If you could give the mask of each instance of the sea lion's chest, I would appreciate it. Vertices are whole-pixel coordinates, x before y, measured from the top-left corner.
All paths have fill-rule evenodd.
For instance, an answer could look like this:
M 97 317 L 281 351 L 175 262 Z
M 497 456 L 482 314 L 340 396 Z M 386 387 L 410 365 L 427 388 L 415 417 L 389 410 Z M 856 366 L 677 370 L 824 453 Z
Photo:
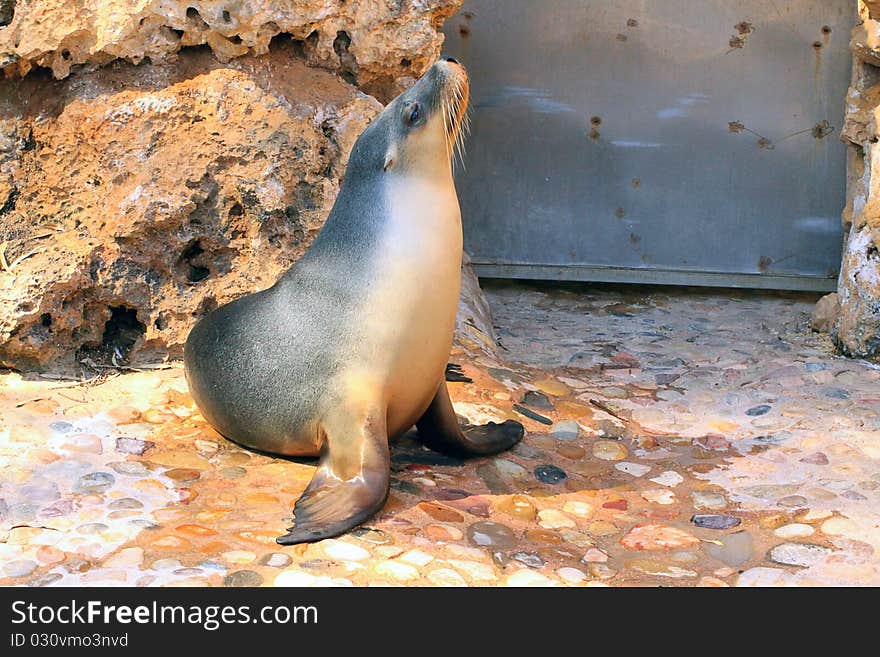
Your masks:
M 429 180 L 406 180 L 389 182 L 385 190 L 385 215 L 371 267 L 372 272 L 365 297 L 368 307 L 365 313 L 367 335 L 365 342 L 387 369 L 385 373 L 389 384 L 389 409 L 394 416 L 394 405 L 418 407 L 429 402 L 442 376 L 451 346 L 459 294 L 462 247 L 461 219 L 457 198 L 451 180 L 445 185 Z

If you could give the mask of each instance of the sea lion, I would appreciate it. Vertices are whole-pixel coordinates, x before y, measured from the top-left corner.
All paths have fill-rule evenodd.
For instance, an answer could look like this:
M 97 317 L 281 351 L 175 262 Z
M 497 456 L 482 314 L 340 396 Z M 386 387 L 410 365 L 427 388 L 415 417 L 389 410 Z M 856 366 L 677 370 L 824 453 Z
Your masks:
M 192 395 L 206 420 L 226 438 L 250 448 L 286 456 L 320 456 L 317 472 L 294 507 L 294 525 L 277 542 L 285 545 L 324 539 L 347 532 L 382 508 L 389 490 L 389 442 L 416 425 L 421 440 L 433 449 L 458 455 L 486 455 L 507 449 L 523 438 L 523 426 L 514 420 L 461 429 L 449 397 L 444 376 L 452 341 L 459 294 L 462 239 L 460 212 L 452 175 L 452 162 L 465 120 L 470 87 L 465 69 L 452 58 L 436 62 L 417 83 L 390 103 L 359 137 L 352 150 L 340 191 L 327 221 L 309 250 L 269 289 L 239 299 L 208 314 L 192 329 L 185 346 L 185 371 Z

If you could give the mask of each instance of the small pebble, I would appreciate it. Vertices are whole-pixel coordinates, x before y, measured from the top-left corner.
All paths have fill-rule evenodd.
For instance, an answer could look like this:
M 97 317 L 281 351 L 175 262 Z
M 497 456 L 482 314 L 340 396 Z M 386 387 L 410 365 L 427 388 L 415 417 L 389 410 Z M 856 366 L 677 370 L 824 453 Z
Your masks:
M 746 415 L 754 417 L 761 416 L 767 414 L 771 409 L 771 405 L 761 405 L 750 408 L 746 411 Z
M 773 532 L 777 537 L 785 539 L 805 538 L 814 534 L 815 530 L 811 525 L 800 523 L 792 523 L 778 528 Z
M 245 564 L 253 562 L 256 558 L 256 556 L 253 552 L 241 550 L 233 550 L 222 553 L 223 560 L 235 564 Z
M 224 578 L 224 586 L 229 587 L 259 587 L 263 582 L 263 576 L 255 571 L 249 570 L 239 570 L 231 573 Z
M 650 479 L 650 481 L 664 486 L 672 487 L 676 487 L 684 481 L 684 477 L 678 473 L 670 470 L 662 473 L 658 476 Z
M 110 463 L 106 464 L 117 473 L 132 476 L 145 476 L 150 472 L 146 466 L 139 461 L 123 461 Z
M 598 440 L 593 443 L 592 451 L 594 456 L 599 459 L 609 461 L 621 461 L 627 457 L 627 451 L 625 447 L 617 441 L 607 440 Z
M 6 577 L 15 578 L 19 578 L 28 576 L 36 569 L 37 565 L 33 560 L 12 560 L 3 565 L 3 572 Z
M 528 471 L 522 466 L 512 461 L 504 459 L 496 459 L 494 462 L 495 467 L 502 476 L 514 479 L 524 479 L 528 477 Z
M 807 505 L 808 501 L 806 497 L 799 495 L 789 495 L 778 500 L 778 504 L 781 506 L 790 507 L 803 507 Z
M 583 557 L 582 560 L 587 563 L 604 563 L 608 561 L 608 555 L 603 551 L 596 548 L 590 548 Z
M 515 546 L 516 542 L 516 537 L 512 530 L 504 525 L 489 521 L 473 523 L 467 530 L 468 541 L 473 545 L 480 547 L 486 547 L 498 549 L 509 549 Z
M 546 587 L 555 585 L 550 579 L 543 575 L 532 570 L 523 569 L 518 571 L 511 575 L 506 580 L 507 587 Z
M 81 477 L 77 483 L 75 489 L 82 492 L 93 493 L 106 491 L 115 484 L 115 478 L 112 474 L 104 472 L 93 472 Z
M 427 577 L 432 584 L 443 587 L 466 587 L 467 583 L 460 574 L 453 570 L 448 568 L 440 568 L 429 573 Z
M 815 465 L 819 465 L 821 466 L 828 465 L 829 461 L 827 455 L 821 452 L 816 452 L 801 459 L 800 458 L 800 462 Z
M 341 540 L 331 539 L 322 542 L 321 546 L 325 554 L 330 558 L 335 559 L 349 561 L 361 561 L 369 558 L 370 553 L 363 548 Z
M 538 410 L 552 410 L 553 406 L 548 397 L 543 393 L 535 391 L 527 391 L 522 398 L 522 404 Z
M 698 538 L 683 530 L 673 527 L 655 524 L 636 525 L 620 540 L 621 544 L 628 549 L 635 550 L 666 550 L 696 545 L 700 542 Z
M 360 527 L 351 531 L 350 535 L 365 542 L 377 545 L 383 545 L 393 543 L 393 538 L 381 530 L 370 528 Z
M 580 428 L 577 422 L 573 420 L 566 420 L 555 423 L 551 431 L 553 437 L 561 441 L 568 441 L 578 439 L 580 432 Z
M 499 501 L 496 507 L 499 512 L 509 515 L 528 522 L 534 520 L 537 514 L 537 510 L 527 497 L 520 495 L 514 495 L 506 497 Z
M 579 584 L 587 579 L 587 575 L 582 571 L 576 568 L 568 567 L 564 567 L 557 570 L 557 573 L 561 579 L 571 584 Z
M 666 489 L 645 489 L 640 492 L 640 495 L 646 500 L 653 503 L 661 505 L 670 505 L 676 503 L 677 500 L 673 491 Z
M 614 465 L 616 469 L 636 477 L 640 477 L 648 473 L 651 469 L 651 467 L 646 465 L 630 462 L 619 462 Z
M 271 553 L 264 556 L 260 559 L 260 564 L 270 567 L 277 568 L 282 568 L 286 567 L 292 563 L 292 559 L 289 555 L 282 553 Z
M 627 564 L 629 568 L 650 575 L 675 579 L 696 577 L 697 573 L 688 569 L 658 561 L 646 559 L 634 559 Z
M 755 567 L 742 572 L 737 579 L 736 587 L 787 587 L 796 585 L 793 575 L 784 569 L 764 567 Z
M 218 472 L 218 474 L 223 477 L 229 479 L 236 479 L 244 477 L 247 473 L 246 469 L 239 466 L 228 466 L 221 468 Z
M 857 524 L 848 518 L 838 517 L 827 519 L 821 526 L 821 531 L 827 535 L 835 536 L 853 534 L 858 531 Z
M 559 511 L 552 509 L 546 509 L 538 512 L 538 524 L 545 529 L 572 528 L 577 524 L 571 519 Z
M 552 465 L 540 465 L 533 470 L 536 478 L 543 483 L 555 485 L 560 483 L 567 478 L 567 474 L 559 467 Z
M 741 524 L 741 519 L 733 516 L 702 514 L 698 514 L 691 517 L 691 522 L 697 526 L 703 528 L 720 530 L 733 528 Z
M 376 573 L 380 575 L 387 576 L 400 581 L 408 581 L 420 578 L 419 573 L 417 569 L 409 564 L 393 561 L 388 561 L 378 564 L 375 568 Z
M 74 425 L 68 422 L 64 421 L 55 421 L 57 422 L 50 423 L 49 426 L 52 430 L 58 433 L 64 434 L 69 433 L 74 430 Z
M 700 509 L 708 509 L 713 510 L 726 508 L 728 504 L 727 500 L 721 495 L 716 493 L 699 491 L 695 491 L 691 495 L 695 508 Z
M 537 554 L 532 552 L 516 552 L 511 555 L 513 559 L 531 568 L 541 569 L 545 565 L 545 561 Z
M 126 497 L 114 500 L 108 505 L 108 508 L 116 510 L 125 509 L 125 510 L 140 509 L 144 506 L 140 500 Z
M 788 542 L 774 547 L 769 551 L 768 555 L 771 560 L 777 563 L 784 565 L 807 567 L 815 565 L 824 561 L 826 557 L 832 553 L 830 549 L 819 545 Z
M 155 443 L 148 441 L 132 437 L 117 437 L 115 447 L 117 452 L 132 455 L 142 455 L 148 450 L 155 447 Z
M 426 565 L 435 559 L 433 556 L 421 550 L 414 549 L 406 552 L 399 556 L 399 560 L 414 566 L 421 567 Z
M 578 517 L 585 518 L 589 516 L 593 513 L 593 506 L 585 502 L 570 500 L 563 505 L 563 510 L 564 512 Z
M 518 404 L 513 404 L 513 409 L 526 417 L 535 421 L 549 426 L 553 424 L 553 421 L 545 416 L 539 414 L 525 407 Z

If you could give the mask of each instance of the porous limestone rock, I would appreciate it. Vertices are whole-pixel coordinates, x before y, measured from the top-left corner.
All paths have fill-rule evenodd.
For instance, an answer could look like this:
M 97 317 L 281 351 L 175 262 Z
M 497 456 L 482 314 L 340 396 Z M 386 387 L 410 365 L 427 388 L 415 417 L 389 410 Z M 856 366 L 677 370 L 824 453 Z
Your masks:
M 857 357 L 872 357 L 880 355 L 880 243 L 880 150 L 878 144 L 880 109 L 880 89 L 878 71 L 880 64 L 880 23 L 876 20 L 880 3 L 859 1 L 858 5 L 862 23 L 854 29 L 850 45 L 854 54 L 853 79 L 847 97 L 846 117 L 841 137 L 850 144 L 847 165 L 847 203 L 842 215 L 845 241 L 838 287 L 836 312 L 832 312 L 832 303 L 827 297 L 822 299 L 814 314 L 814 327 L 821 325 L 821 330 L 827 330 L 843 353 Z
M 832 330 L 836 322 L 839 310 L 838 297 L 837 293 L 832 293 L 822 297 L 814 308 L 811 318 L 811 327 L 814 331 L 828 333 Z
M 48 67 L 57 78 L 65 78 L 76 64 L 103 65 L 119 57 L 134 62 L 167 58 L 188 46 L 207 45 L 221 62 L 246 54 L 266 54 L 272 38 L 285 33 L 297 41 L 311 64 L 331 69 L 382 100 L 387 101 L 407 86 L 407 78 L 418 78 L 439 55 L 443 37 L 438 31 L 444 20 L 457 10 L 462 0 L 345 0 L 300 0 L 294 2 L 207 0 L 82 0 L 0 0 L 0 66 L 10 73 L 26 73 L 35 66 Z
M 206 50 L 192 49 L 180 53 L 177 62 L 135 65 L 121 62 L 58 82 L 36 75 L 0 82 L 0 365 L 26 369 L 130 359 L 134 362 L 179 355 L 190 327 L 201 314 L 240 295 L 269 287 L 304 251 L 330 211 L 352 144 L 382 106 L 329 72 L 310 67 L 294 56 L 295 44 L 287 42 L 261 57 L 243 57 L 223 66 Z

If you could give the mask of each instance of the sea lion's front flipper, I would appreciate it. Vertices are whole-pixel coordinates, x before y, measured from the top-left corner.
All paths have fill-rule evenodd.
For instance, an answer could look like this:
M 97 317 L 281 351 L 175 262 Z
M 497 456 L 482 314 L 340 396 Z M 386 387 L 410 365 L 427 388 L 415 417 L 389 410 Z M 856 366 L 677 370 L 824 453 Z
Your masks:
M 459 425 L 453 406 L 449 397 L 446 382 L 442 381 L 429 407 L 416 424 L 421 441 L 430 448 L 445 453 L 460 456 L 487 455 L 494 454 L 511 448 L 521 440 L 524 434 L 524 428 L 519 422 L 508 420 L 500 424 L 492 422 L 481 426 L 468 427 L 463 430 Z
M 318 469 L 304 492 L 294 505 L 294 525 L 288 529 L 288 533 L 276 539 L 279 544 L 288 545 L 321 540 L 339 535 L 355 527 L 373 515 L 384 505 L 389 489 L 389 463 L 388 442 L 384 413 L 376 412 L 358 420 L 341 413 L 324 425 L 325 434 Z

